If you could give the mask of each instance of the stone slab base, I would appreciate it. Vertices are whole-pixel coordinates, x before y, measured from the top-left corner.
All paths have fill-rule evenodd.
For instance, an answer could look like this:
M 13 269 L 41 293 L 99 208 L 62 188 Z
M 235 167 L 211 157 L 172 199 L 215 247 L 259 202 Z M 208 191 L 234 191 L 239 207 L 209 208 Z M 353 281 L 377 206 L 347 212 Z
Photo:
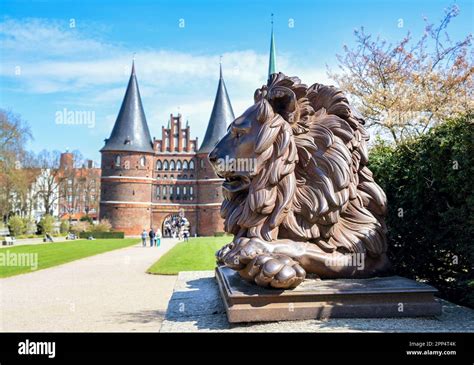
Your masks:
M 216 272 L 216 277 L 227 314 L 230 323 L 316 319 L 327 318 L 372 318 L 432 316 L 441 314 L 441 305 L 433 298 L 437 290 L 431 286 L 398 276 L 380 277 L 366 279 L 306 280 L 297 288 L 290 290 L 279 290 L 268 288 L 263 288 L 241 279 L 238 273 L 226 267 L 217 267 Z
M 220 294 L 214 271 L 193 271 L 179 273 L 167 310 L 159 332 L 284 332 L 308 332 L 312 333 L 341 332 L 414 332 L 418 333 L 441 332 L 474 332 L 474 310 L 454 304 L 438 298 L 436 300 L 442 307 L 442 312 L 439 316 L 425 317 L 357 318 L 331 318 L 268 322 L 252 322 L 230 323 L 227 318 L 225 306 Z M 156 280 L 160 280 L 160 276 L 156 276 Z

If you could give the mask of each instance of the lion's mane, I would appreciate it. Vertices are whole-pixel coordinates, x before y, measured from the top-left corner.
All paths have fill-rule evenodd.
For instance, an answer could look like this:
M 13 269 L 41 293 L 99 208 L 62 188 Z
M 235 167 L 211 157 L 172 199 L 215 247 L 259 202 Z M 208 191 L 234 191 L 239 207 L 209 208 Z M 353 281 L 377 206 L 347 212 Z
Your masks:
M 225 230 L 238 236 L 257 237 L 267 241 L 283 238 L 314 243 L 326 252 L 363 252 L 375 257 L 386 251 L 385 225 L 386 199 L 384 192 L 374 181 L 371 171 L 367 168 L 368 156 L 367 145 L 368 135 L 363 126 L 364 120 L 350 105 L 343 93 L 335 87 L 316 84 L 309 87 L 301 83 L 299 79 L 278 73 L 272 75 L 267 84 L 255 92 L 255 101 L 258 111 L 255 123 L 261 124 L 256 140 L 257 168 L 247 190 L 236 193 L 225 191 L 221 214 L 225 221 Z

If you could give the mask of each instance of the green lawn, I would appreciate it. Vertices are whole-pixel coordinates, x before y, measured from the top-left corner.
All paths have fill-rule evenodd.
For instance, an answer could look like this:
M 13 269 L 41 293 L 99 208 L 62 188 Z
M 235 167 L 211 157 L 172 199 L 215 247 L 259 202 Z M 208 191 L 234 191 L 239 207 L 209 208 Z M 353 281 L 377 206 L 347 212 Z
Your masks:
M 183 242 L 178 244 L 172 249 L 164 255 L 154 264 L 149 268 L 147 272 L 153 274 L 175 275 L 182 271 L 209 270 L 213 270 L 216 265 L 215 252 L 224 245 L 232 241 L 232 236 L 225 237 L 206 237 L 192 238 L 187 242 Z
M 50 243 L 31 245 L 11 246 L 5 247 L 0 249 L 0 277 L 7 277 L 43 269 L 58 265 L 101 253 L 137 244 L 139 240 L 135 238 L 130 239 L 109 239 L 87 240 L 78 240 L 54 243 Z M 17 260 L 16 264 L 13 260 Z

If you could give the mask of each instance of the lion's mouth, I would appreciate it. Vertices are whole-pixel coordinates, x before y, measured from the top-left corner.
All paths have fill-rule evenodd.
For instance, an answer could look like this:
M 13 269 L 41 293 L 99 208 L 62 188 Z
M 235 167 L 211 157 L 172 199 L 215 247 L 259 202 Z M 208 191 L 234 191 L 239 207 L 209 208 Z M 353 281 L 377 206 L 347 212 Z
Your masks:
M 235 192 L 240 191 L 246 189 L 250 185 L 250 181 L 249 177 L 241 175 L 227 175 L 229 176 L 225 176 L 225 180 L 223 184 L 223 187 L 227 190 L 231 192 Z

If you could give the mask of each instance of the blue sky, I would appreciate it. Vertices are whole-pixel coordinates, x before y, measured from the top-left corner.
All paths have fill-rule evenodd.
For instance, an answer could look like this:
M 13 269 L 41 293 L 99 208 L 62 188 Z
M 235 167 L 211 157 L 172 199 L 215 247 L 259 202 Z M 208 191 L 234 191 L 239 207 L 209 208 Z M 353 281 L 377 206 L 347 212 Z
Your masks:
M 353 30 L 363 25 L 368 32 L 395 43 L 410 30 L 416 37 L 424 28 L 423 16 L 435 22 L 442 17 L 444 9 L 454 2 L 438 0 L 416 1 L 401 0 L 395 1 L 316 1 L 184 1 L 122 1 L 118 0 L 92 1 L 16 1 L 2 0 L 0 7 L 0 107 L 20 114 L 30 125 L 35 140 L 26 147 L 37 152 L 43 148 L 61 150 L 80 150 L 85 157 L 100 161 L 99 150 L 110 133 L 121 103 L 129 75 L 131 60 L 135 52 L 137 74 L 146 115 L 152 135 L 157 137 L 170 114 L 179 112 L 190 122 L 192 133 L 202 141 L 210 114 L 217 85 L 219 55 L 223 56 L 224 76 L 235 114 L 240 114 L 251 104 L 254 90 L 266 81 L 270 30 L 270 14 L 275 13 L 274 24 L 277 52 L 277 69 L 288 74 L 297 75 L 307 84 L 332 82 L 326 76 L 326 65 L 336 69 L 335 54 L 341 53 L 343 44 L 353 44 Z M 455 40 L 473 32 L 473 1 L 455 1 L 462 12 L 450 26 L 450 34 Z M 58 114 L 63 115 L 67 112 L 84 112 L 96 118 L 87 124 L 58 124 Z M 398 26 L 402 18 L 403 28 Z

